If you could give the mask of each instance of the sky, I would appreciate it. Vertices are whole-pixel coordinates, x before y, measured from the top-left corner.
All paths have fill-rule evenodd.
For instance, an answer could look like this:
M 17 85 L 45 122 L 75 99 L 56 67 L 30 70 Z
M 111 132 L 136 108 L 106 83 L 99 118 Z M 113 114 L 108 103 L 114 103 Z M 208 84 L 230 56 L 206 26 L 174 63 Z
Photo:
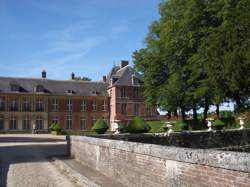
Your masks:
M 0 76 L 21 77 L 41 77 L 41 72 L 44 68 L 47 72 L 47 77 L 51 79 L 69 79 L 72 72 L 79 76 L 86 76 L 95 80 L 99 80 L 110 71 L 113 65 L 118 63 L 121 60 L 129 60 L 131 65 L 133 51 L 137 50 L 144 46 L 143 41 L 148 31 L 148 26 L 155 20 L 159 19 L 158 8 L 159 0 L 0 0 Z

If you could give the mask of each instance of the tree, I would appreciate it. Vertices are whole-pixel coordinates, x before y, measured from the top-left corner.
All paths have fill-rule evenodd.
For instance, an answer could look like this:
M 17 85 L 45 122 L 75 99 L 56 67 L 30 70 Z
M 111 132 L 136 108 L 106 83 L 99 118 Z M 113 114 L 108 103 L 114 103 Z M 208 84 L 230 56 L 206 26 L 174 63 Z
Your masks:
M 192 0 L 170 0 L 161 2 L 159 10 L 161 18 L 157 21 L 153 22 L 149 28 L 149 32 L 145 40 L 146 47 L 135 51 L 133 55 L 135 66 L 143 75 L 145 85 L 144 94 L 150 104 L 156 104 L 164 110 L 171 111 L 175 111 L 181 108 L 183 120 L 185 117 L 185 111 L 193 109 L 193 119 L 197 118 L 197 109 L 204 106 L 204 118 L 206 118 L 209 106 L 214 103 L 217 107 L 217 113 L 219 114 L 219 104 L 228 100 L 232 100 L 236 101 L 238 108 L 242 108 L 249 100 L 249 93 L 250 87 L 249 76 L 250 48 L 249 44 L 250 40 L 249 34 L 250 30 L 249 23 L 250 11 L 248 11 L 250 7 L 249 0 L 212 0 L 208 1 Z
M 91 81 L 92 79 L 88 77 L 82 76 L 84 77 L 75 77 L 74 80 L 80 80 L 87 81 Z

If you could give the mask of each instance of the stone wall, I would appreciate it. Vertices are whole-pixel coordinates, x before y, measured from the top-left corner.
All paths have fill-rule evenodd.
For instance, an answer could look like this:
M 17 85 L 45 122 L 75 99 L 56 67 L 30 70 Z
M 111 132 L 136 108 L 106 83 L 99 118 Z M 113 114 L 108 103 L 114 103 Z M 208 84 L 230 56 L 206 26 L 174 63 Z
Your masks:
M 98 138 L 113 139 L 118 140 L 122 140 L 134 142 L 148 143 L 152 144 L 172 146 L 192 148 L 199 148 L 203 149 L 210 148 L 215 148 L 222 149 L 226 148 L 229 150 L 233 149 L 234 150 L 245 151 L 249 152 L 250 138 L 250 129 L 239 130 L 237 129 L 229 129 L 231 130 L 211 131 L 192 131 L 176 132 L 172 133 L 168 136 L 164 135 L 164 133 L 152 134 L 153 133 L 137 134 L 125 134 L 111 135 L 113 134 L 97 135 L 94 137 Z
M 70 156 L 99 171 L 105 175 L 130 187 L 137 186 L 145 187 L 150 186 L 154 187 L 163 186 L 174 186 L 172 187 L 181 186 L 199 187 L 208 186 L 218 187 L 225 186 L 235 186 L 250 187 L 250 154 L 248 153 L 227 151 L 222 151 L 211 149 L 198 149 L 175 147 L 140 143 L 116 140 L 104 139 L 81 136 L 70 136 L 68 139 L 68 148 Z

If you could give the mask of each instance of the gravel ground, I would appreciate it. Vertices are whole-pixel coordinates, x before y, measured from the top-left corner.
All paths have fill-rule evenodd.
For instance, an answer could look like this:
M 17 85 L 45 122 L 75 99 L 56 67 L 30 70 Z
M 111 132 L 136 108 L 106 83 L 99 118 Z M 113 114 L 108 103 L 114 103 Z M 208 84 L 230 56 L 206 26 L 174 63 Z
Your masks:
M 66 154 L 66 146 L 65 137 L 60 137 L 48 135 L 0 135 L 0 186 L 15 187 L 72 187 L 76 185 L 73 182 L 69 180 L 67 176 L 60 172 L 53 164 L 49 159 L 50 157 L 55 156 L 60 156 Z

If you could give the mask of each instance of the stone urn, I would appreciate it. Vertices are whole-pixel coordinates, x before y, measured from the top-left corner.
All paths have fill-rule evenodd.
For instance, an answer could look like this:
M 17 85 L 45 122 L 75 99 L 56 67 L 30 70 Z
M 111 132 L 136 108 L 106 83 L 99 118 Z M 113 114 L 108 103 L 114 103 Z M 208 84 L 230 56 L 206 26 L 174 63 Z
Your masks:
M 174 124 L 175 122 L 168 121 L 164 123 L 166 124 L 164 128 L 164 129 L 168 129 L 167 134 L 168 135 L 174 132 L 173 127 L 174 129 Z
M 114 126 L 113 126 L 115 131 L 114 134 L 119 134 L 119 129 L 118 131 L 119 127 L 120 120 L 114 120 Z
M 245 118 L 241 117 L 237 118 L 239 119 L 240 129 L 239 127 L 240 131 L 242 129 L 244 129 L 244 122 Z
M 206 121 L 207 121 L 208 131 L 212 131 L 212 122 L 215 120 L 212 118 L 207 118 Z

